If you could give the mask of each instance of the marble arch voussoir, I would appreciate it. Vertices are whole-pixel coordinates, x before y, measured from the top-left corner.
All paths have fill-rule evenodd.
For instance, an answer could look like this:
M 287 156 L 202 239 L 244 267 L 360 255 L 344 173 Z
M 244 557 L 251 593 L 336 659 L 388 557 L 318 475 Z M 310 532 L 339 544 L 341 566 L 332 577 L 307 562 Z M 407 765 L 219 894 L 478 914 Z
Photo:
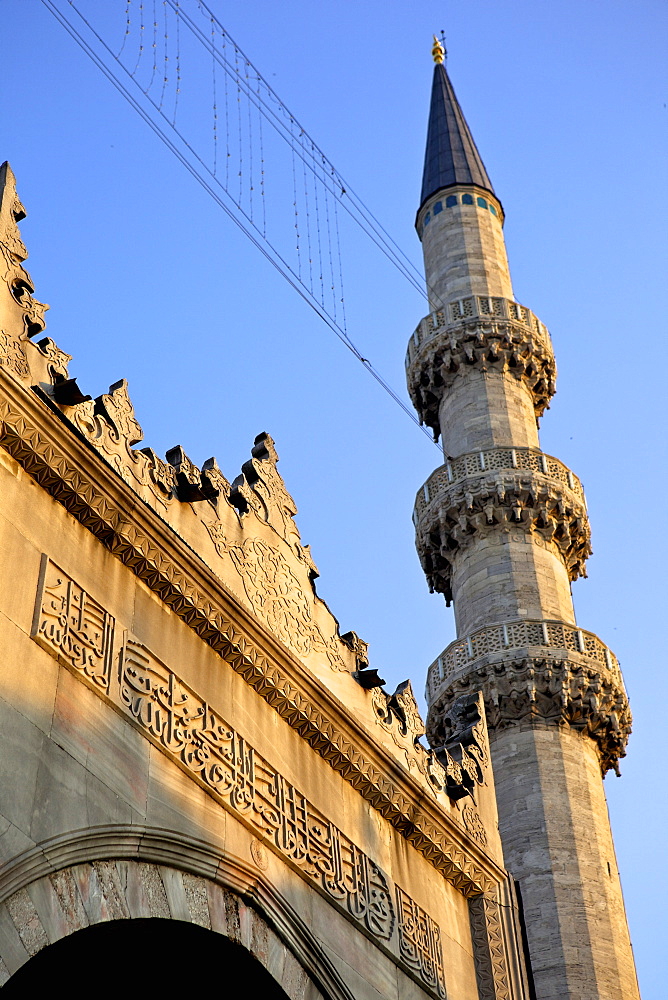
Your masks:
M 0 880 L 0 987 L 11 980 L 12 975 L 42 949 L 78 931 L 109 921 L 154 918 L 196 924 L 242 946 L 261 964 L 292 1000 L 354 1000 L 313 935 L 285 901 L 241 860 L 223 855 L 204 844 L 162 831 L 133 827 L 89 829 L 73 836 L 57 838 L 25 853 Z

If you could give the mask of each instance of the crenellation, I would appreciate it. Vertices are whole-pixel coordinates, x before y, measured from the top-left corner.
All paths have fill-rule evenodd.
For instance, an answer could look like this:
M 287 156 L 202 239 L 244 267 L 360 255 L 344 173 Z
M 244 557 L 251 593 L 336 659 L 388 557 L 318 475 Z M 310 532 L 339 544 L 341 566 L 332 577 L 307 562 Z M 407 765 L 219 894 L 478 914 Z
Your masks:
M 442 439 L 444 460 L 417 493 L 413 515 L 417 549 L 430 587 L 454 605 L 457 637 L 428 668 L 426 724 L 408 680 L 388 691 L 364 639 L 340 625 L 316 590 L 317 566 L 296 525 L 297 507 L 279 471 L 277 447 L 266 431 L 257 436 L 238 476 L 229 481 L 213 456 L 199 465 L 177 444 L 162 459 L 147 445 L 124 378 L 93 399 L 69 372 L 70 357 L 43 333 L 45 306 L 36 300 L 17 223 L 25 216 L 8 164 L 0 168 L 0 529 L 6 578 L 0 590 L 2 781 L 0 864 L 0 985 L 17 983 L 64 939 L 139 919 L 157 925 L 172 921 L 183 952 L 185 927 L 225 955 L 243 956 L 292 1000 L 385 998 L 399 1000 L 638 1000 L 637 986 L 601 779 L 625 755 L 632 719 L 619 664 L 602 640 L 577 625 L 570 589 L 592 550 L 583 484 L 560 460 L 541 452 L 537 425 L 555 390 L 556 367 L 548 330 L 530 310 L 514 300 L 503 234 L 504 214 L 445 73 L 443 45 L 434 39 L 435 74 L 418 229 L 422 241 L 431 311 L 410 337 L 406 365 L 409 390 L 422 421 Z

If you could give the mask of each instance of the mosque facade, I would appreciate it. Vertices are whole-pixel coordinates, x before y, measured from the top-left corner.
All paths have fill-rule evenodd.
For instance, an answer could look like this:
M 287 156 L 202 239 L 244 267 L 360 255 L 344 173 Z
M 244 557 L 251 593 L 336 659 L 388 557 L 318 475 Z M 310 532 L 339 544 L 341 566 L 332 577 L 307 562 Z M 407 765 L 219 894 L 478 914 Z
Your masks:
M 277 449 L 268 433 L 258 434 L 238 476 L 228 479 L 213 457 L 197 467 L 179 446 L 160 458 L 143 440 L 125 379 L 94 400 L 77 385 L 67 353 L 45 334 L 44 305 L 36 299 L 19 225 L 25 214 L 9 164 L 0 171 L 0 528 L 3 555 L 0 582 L 0 983 L 9 996 L 39 995 L 59 976 L 71 986 L 140 992 L 178 989 L 177 976 L 219 993 L 299 1000 L 549 1000 L 626 1000 L 638 994 L 601 777 L 619 765 L 631 724 L 618 660 L 599 638 L 576 624 L 569 588 L 589 555 L 589 529 L 582 485 L 573 471 L 540 450 L 537 424 L 554 391 L 555 363 L 548 331 L 534 313 L 514 300 L 503 237 L 503 212 L 454 93 L 437 43 L 422 190 L 416 225 L 423 246 L 430 312 L 410 338 L 407 361 L 408 390 L 421 419 L 443 444 L 444 462 L 418 491 L 414 515 L 417 550 L 430 587 L 454 605 L 458 637 L 427 670 L 428 717 L 423 722 L 409 680 L 388 692 L 358 633 L 343 631 L 316 591 L 317 567 L 295 524 L 297 508 L 278 471 Z

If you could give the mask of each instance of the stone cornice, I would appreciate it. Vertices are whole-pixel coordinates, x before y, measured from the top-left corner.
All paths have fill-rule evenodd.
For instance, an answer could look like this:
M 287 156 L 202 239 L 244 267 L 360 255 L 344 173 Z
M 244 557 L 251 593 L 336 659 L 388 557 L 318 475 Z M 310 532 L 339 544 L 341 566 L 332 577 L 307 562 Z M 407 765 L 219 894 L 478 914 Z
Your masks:
M 440 434 L 439 409 L 443 397 L 460 373 L 474 367 L 481 371 L 505 373 L 524 383 L 531 394 L 537 420 L 543 414 L 556 390 L 556 364 L 549 334 L 545 326 L 525 307 L 506 299 L 477 296 L 448 304 L 447 308 L 430 314 L 421 321 L 410 340 L 406 361 L 406 374 L 409 393 L 423 423 L 432 428 L 437 439 Z
M 476 663 L 487 656 L 515 656 L 517 650 L 531 648 L 539 655 L 548 653 L 566 656 L 576 654 L 593 669 L 603 667 L 614 678 L 616 685 L 624 689 L 622 674 L 616 656 L 594 633 L 581 629 L 576 624 L 552 619 L 516 619 L 484 626 L 466 636 L 454 640 L 428 668 L 425 695 L 427 703 L 431 704 L 452 679 L 467 673 L 475 668 Z
M 467 897 L 486 890 L 503 879 L 505 873 L 463 833 L 421 786 L 384 748 L 372 741 L 364 728 L 351 718 L 344 705 L 255 620 L 189 546 L 176 534 L 64 420 L 10 377 L 0 372 L 0 443 L 24 470 L 141 579 L 159 598 L 225 660 L 299 735 L 402 834 L 437 870 Z
M 585 496 L 581 481 L 559 459 L 548 455 L 535 448 L 521 447 L 509 448 L 493 448 L 462 454 L 436 469 L 419 490 L 416 497 L 413 519 L 415 523 L 440 491 L 454 483 L 471 478 L 489 474 L 498 470 L 513 472 L 517 470 L 532 472 L 548 477 L 575 494 L 582 504 L 586 506 Z
M 616 661 L 608 666 L 582 653 L 571 650 L 528 645 L 524 648 L 513 648 L 480 656 L 463 670 L 443 681 L 431 701 L 427 723 L 427 736 L 432 745 L 439 745 L 449 736 L 444 726 L 450 706 L 464 694 L 482 691 L 490 734 L 513 727 L 544 725 L 569 727 L 590 737 L 597 746 L 602 775 L 612 768 L 619 775 L 619 758 L 624 757 L 632 722 L 628 700 Z
M 563 559 L 570 581 L 585 575 L 586 558 L 591 554 L 590 531 L 585 505 L 578 495 L 559 480 L 532 470 L 497 468 L 451 483 L 444 477 L 431 483 L 428 502 L 416 505 L 416 547 L 431 590 L 443 593 L 448 603 L 452 600 L 452 566 L 458 552 L 485 533 L 518 530 L 541 536 L 545 543 L 553 545 Z

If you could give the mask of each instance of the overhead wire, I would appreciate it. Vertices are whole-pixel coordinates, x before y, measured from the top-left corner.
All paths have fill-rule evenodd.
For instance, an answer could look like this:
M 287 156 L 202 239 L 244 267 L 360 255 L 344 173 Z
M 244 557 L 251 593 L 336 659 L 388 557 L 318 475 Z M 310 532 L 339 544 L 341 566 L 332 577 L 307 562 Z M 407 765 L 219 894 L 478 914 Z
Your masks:
M 411 420 L 430 438 L 427 430 L 367 358 L 363 356 L 336 318 L 329 315 L 324 300 L 324 281 L 317 195 L 318 179 L 322 183 L 328 211 L 327 197 L 333 194 L 335 205 L 345 203 L 337 197 L 333 185 L 340 185 L 341 196 L 348 192 L 335 169 L 294 118 L 290 115 L 290 132 L 296 126 L 299 130 L 305 179 L 308 167 L 314 178 L 314 196 L 316 207 L 319 260 L 320 302 L 314 293 L 312 275 L 312 251 L 309 245 L 309 261 L 311 273 L 311 288 L 307 289 L 286 260 L 264 235 L 259 238 L 253 233 L 251 227 L 258 231 L 252 219 L 239 203 L 233 202 L 242 213 L 244 219 L 238 217 L 229 207 L 209 180 L 202 174 L 202 170 L 209 174 L 213 183 L 219 186 L 229 196 L 210 169 L 191 145 L 175 126 L 175 117 L 170 121 L 163 109 L 168 76 L 168 31 L 166 11 L 168 3 L 182 17 L 182 9 L 178 1 L 163 0 L 165 19 L 164 74 L 159 105 L 148 94 L 148 87 L 144 90 L 126 67 L 122 64 L 99 34 L 76 6 L 73 0 L 68 0 L 69 4 L 96 39 L 146 96 L 155 110 L 161 115 L 176 134 L 179 140 L 200 165 L 200 169 L 190 162 L 187 156 L 133 96 L 76 28 L 58 8 L 53 0 L 41 0 L 44 5 L 116 89 L 188 171 L 245 234 L 253 244 L 312 308 Z M 228 38 L 234 47 L 238 103 L 242 94 L 241 76 L 237 70 L 240 55 L 247 70 L 249 66 L 256 72 L 258 108 L 260 83 L 266 88 L 274 100 L 279 101 L 264 80 L 225 31 L 205 4 L 200 1 L 199 6 L 207 11 L 220 30 L 223 39 Z M 324 169 L 320 178 L 316 170 L 316 153 L 320 154 L 321 163 L 331 167 L 332 191 Z M 332 288 L 335 284 L 330 242 L 330 265 Z M 242 149 L 240 149 L 240 198 L 242 192 L 241 163 Z M 238 104 L 240 141 L 241 141 L 241 108 Z M 341 266 L 340 243 L 337 249 L 340 272 Z M 128 2 L 126 10 L 127 27 L 130 23 Z M 308 199 L 308 184 L 305 184 L 305 198 Z M 310 147 L 310 153 L 306 154 L 306 139 Z M 306 162 L 310 154 L 313 166 Z M 294 134 L 291 145 L 294 150 Z M 307 232 L 309 227 L 307 214 Z M 278 102 L 281 108 L 287 110 Z
M 156 9 L 156 0 L 153 0 L 153 28 L 152 51 L 153 56 L 151 74 L 149 82 L 144 91 L 145 94 L 150 90 L 153 84 L 157 70 L 157 37 L 158 25 Z
M 342 194 L 341 203 L 344 208 L 381 251 L 401 272 L 421 296 L 427 298 L 424 286 L 424 278 L 409 258 L 388 233 L 358 195 L 354 192 L 321 150 L 279 98 L 265 79 L 257 73 L 269 97 L 277 108 L 292 119 L 311 143 L 314 155 L 322 156 L 332 169 Z M 272 106 L 260 98 L 268 119 L 276 130 L 285 140 L 289 141 L 284 133 L 285 125 Z M 182 10 L 182 16 L 190 29 L 204 45 L 208 40 L 186 12 Z M 198 6 L 216 20 L 221 32 L 230 37 L 208 6 L 203 0 L 198 0 Z M 235 48 L 244 59 L 250 62 L 239 47 L 234 43 Z M 433 300 L 438 301 L 438 294 L 430 288 Z M 162 0 L 174 8 L 176 0 Z M 314 167 L 307 162 L 307 166 L 314 172 Z M 248 93 L 249 100 L 255 96 Z

